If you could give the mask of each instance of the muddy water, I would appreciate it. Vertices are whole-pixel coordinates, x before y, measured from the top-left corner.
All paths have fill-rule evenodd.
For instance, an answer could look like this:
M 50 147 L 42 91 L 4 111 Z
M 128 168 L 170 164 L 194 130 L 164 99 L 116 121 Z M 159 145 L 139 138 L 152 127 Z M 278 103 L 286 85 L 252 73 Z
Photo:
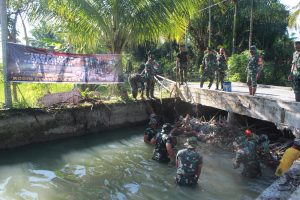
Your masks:
M 210 146 L 201 144 L 204 161 L 204 165 L 199 184 L 194 188 L 179 187 L 174 184 L 175 168 L 151 161 L 152 147 L 145 145 L 142 140 L 143 126 L 133 129 L 120 130 L 99 135 L 93 135 L 25 147 L 0 153 L 0 200 L 79 200 L 90 200 L 103 199 L 122 200 L 131 199 L 135 200 L 154 199 L 170 199 L 175 200 L 190 199 L 213 200 L 221 199 L 226 200 L 242 200 L 253 199 L 268 186 L 271 184 L 273 178 L 271 170 L 263 168 L 263 177 L 252 180 L 241 178 L 239 170 L 233 170 L 231 161 L 233 154 L 214 149 Z

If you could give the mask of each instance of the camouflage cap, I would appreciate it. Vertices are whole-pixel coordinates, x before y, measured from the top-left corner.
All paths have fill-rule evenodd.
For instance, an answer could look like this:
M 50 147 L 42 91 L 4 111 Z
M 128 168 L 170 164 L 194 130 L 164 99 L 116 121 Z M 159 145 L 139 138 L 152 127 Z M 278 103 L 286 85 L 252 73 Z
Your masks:
M 197 146 L 198 139 L 197 138 L 193 136 L 194 137 L 191 137 L 187 138 L 186 143 L 184 145 L 188 148 L 196 148 Z

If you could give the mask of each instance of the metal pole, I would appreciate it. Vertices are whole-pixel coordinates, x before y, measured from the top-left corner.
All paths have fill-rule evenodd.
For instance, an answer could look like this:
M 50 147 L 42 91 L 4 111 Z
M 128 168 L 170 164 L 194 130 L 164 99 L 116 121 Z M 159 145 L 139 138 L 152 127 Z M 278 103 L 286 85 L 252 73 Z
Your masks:
M 7 27 L 8 29 L 7 22 L 7 15 L 6 4 L 6 0 L 0 0 L 0 9 L 1 31 L 2 51 L 3 66 L 4 86 L 5 106 L 4 104 L 5 108 L 12 108 L 12 103 L 11 92 L 10 83 L 8 79 L 7 57 L 7 38 L 8 32 Z
M 211 26 L 211 0 L 209 0 L 209 27 L 208 25 L 209 31 L 208 29 L 209 33 L 209 37 L 208 46 L 211 47 L 211 37 L 212 33 Z
M 251 0 L 251 6 L 250 21 L 250 25 L 249 40 L 249 48 L 250 50 L 250 46 L 252 45 L 252 40 L 253 26 L 253 0 Z

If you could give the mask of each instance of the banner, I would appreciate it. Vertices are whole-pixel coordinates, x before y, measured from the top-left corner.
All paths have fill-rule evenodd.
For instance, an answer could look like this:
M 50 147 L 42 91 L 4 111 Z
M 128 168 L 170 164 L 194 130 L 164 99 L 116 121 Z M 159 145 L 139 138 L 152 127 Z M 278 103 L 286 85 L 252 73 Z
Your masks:
M 112 54 L 94 54 L 90 55 L 81 54 L 63 53 L 37 48 L 11 43 L 7 43 L 8 59 L 8 76 L 10 81 L 17 82 L 58 82 L 81 83 L 99 83 L 118 82 L 119 72 L 120 74 L 121 57 L 120 55 Z

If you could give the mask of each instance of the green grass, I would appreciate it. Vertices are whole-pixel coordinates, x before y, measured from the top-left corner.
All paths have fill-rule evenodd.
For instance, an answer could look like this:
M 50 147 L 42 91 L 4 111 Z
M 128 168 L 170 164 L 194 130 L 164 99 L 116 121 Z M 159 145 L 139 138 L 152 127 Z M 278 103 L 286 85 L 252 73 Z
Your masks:
M 67 92 L 72 90 L 74 86 L 73 84 L 50 84 L 30 83 L 21 83 L 17 84 L 17 91 L 18 101 L 13 101 L 13 107 L 16 108 L 25 108 L 29 107 L 33 108 L 40 107 L 37 102 L 38 102 L 38 99 L 42 97 L 49 92 L 52 93 L 63 92 Z M 2 81 L 0 84 L 0 106 L 3 106 L 4 102 L 4 84 Z M 13 88 L 12 85 L 11 88 Z M 13 90 L 10 91 L 13 92 Z

